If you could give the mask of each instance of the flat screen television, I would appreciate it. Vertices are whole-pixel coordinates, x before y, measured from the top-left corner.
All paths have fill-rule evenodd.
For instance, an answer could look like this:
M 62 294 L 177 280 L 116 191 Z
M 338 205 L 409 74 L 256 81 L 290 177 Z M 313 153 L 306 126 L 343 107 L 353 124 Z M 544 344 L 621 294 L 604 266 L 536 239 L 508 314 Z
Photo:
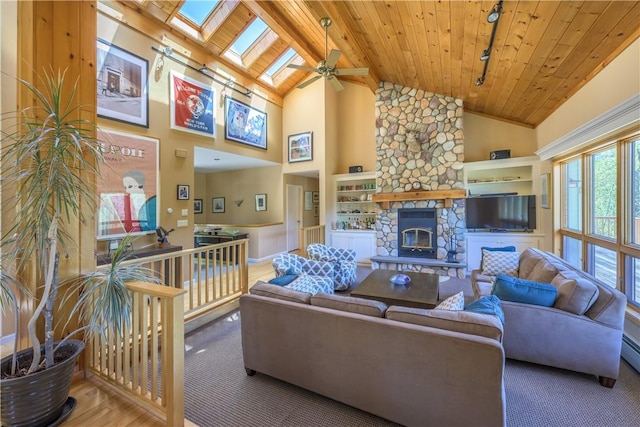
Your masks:
M 536 197 L 533 195 L 528 196 L 516 195 L 506 195 L 504 196 L 497 196 L 475 197 L 466 199 L 466 224 L 468 230 L 511 231 L 533 231 L 536 227 Z

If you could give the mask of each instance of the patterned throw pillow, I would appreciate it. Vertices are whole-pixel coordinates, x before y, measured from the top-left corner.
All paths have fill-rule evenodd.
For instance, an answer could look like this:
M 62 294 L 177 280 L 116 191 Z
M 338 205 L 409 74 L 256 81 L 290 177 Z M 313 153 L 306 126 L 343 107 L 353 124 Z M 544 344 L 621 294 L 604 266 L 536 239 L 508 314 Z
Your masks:
M 464 309 L 464 294 L 462 291 L 450 297 L 449 297 L 436 306 L 434 309 L 459 311 Z
M 499 274 L 504 274 L 512 276 L 518 276 L 518 269 L 520 253 L 518 252 L 492 251 L 484 250 L 482 251 L 483 263 L 483 268 L 482 275 L 495 276 Z

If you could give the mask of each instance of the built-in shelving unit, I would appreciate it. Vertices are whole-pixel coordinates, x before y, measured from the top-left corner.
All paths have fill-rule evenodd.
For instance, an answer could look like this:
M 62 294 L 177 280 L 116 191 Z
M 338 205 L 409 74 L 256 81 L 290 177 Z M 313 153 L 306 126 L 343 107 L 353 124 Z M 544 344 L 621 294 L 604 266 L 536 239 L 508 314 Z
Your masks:
M 520 195 L 538 195 L 539 161 L 537 156 L 493 160 L 464 163 L 464 182 L 468 197 L 480 196 L 482 195 L 514 193 Z

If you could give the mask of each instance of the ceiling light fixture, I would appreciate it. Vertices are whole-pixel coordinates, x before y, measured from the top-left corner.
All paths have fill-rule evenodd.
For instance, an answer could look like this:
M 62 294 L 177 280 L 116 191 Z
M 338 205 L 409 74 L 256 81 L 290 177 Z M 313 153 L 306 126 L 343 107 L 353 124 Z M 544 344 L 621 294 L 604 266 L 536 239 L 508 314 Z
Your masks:
M 502 2 L 501 0 L 498 4 L 494 5 L 494 6 L 487 17 L 487 21 L 490 23 L 494 23 L 498 21 L 502 12 Z
M 500 0 L 492 9 L 487 17 L 487 21 L 493 25 L 489 43 L 487 49 L 485 49 L 479 59 L 484 63 L 483 71 L 481 76 L 477 78 L 476 82 L 476 86 L 480 86 L 484 83 L 487 71 L 493 45 L 500 16 L 503 11 L 502 4 L 504 0 Z

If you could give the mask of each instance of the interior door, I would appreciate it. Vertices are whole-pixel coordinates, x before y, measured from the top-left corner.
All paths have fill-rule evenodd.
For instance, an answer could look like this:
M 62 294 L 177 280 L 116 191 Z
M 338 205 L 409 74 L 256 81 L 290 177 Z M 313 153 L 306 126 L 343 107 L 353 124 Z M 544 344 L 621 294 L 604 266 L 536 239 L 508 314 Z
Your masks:
M 287 251 L 293 251 L 299 249 L 300 233 L 300 229 L 303 225 L 301 220 L 302 196 L 303 187 L 295 185 L 287 185 L 286 219 L 287 247 Z

